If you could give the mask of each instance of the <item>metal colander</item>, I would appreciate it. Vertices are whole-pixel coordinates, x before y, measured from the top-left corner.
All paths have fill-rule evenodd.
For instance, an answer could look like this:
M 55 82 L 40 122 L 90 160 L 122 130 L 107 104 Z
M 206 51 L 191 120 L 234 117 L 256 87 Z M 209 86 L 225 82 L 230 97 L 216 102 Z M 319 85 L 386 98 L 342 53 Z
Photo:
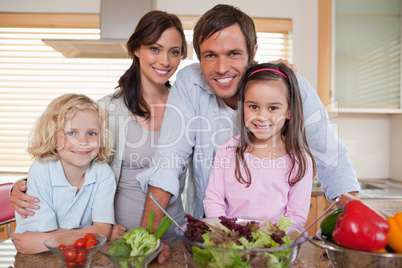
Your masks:
M 329 241 L 321 236 L 321 231 L 318 231 L 316 236 L 311 236 L 307 239 L 314 245 L 326 250 L 329 259 L 333 267 L 340 268 L 368 268 L 374 267 L 376 268 L 381 267 L 394 268 L 398 268 L 402 267 L 402 254 L 386 253 L 377 253 L 361 251 L 354 250 L 345 248 L 338 245 Z

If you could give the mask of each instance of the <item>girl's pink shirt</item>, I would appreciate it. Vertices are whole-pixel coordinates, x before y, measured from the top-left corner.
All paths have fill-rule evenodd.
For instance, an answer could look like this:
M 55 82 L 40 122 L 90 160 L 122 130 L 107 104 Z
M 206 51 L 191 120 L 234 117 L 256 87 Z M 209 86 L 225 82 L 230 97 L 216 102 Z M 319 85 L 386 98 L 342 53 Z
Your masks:
M 238 141 L 238 135 L 225 142 L 225 146 L 221 146 L 217 151 L 211 172 L 205 198 L 203 202 L 205 211 L 206 217 L 216 217 L 223 216 L 243 218 L 250 218 L 269 219 L 275 221 L 279 221 L 279 216 L 282 215 L 291 219 L 291 223 L 300 227 L 304 227 L 306 222 L 309 211 L 313 176 L 312 160 L 308 157 L 309 161 L 308 169 L 303 179 L 291 188 L 288 183 L 288 169 L 291 164 L 289 155 L 274 159 L 260 159 L 247 152 L 244 154 L 251 174 L 251 185 L 246 188 L 246 184 L 242 184 L 238 182 L 235 176 L 235 151 Z M 292 174 L 296 174 L 298 166 L 296 166 Z M 242 172 L 243 178 L 246 178 L 245 172 Z

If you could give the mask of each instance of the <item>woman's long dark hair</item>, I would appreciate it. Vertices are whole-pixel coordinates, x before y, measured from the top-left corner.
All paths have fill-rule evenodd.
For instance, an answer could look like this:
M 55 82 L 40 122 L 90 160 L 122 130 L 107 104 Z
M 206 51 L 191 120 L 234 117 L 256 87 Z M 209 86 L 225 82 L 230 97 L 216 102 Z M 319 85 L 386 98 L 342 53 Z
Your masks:
M 292 70 L 282 63 L 275 64 L 271 63 L 264 63 L 251 66 L 246 72 L 239 86 L 238 123 L 240 136 L 238 145 L 236 149 L 236 159 L 235 176 L 238 181 L 247 185 L 247 188 L 251 183 L 251 175 L 245 159 L 244 154 L 248 146 L 254 144 L 255 137 L 251 131 L 245 126 L 244 119 L 244 104 L 245 94 L 247 90 L 247 84 L 251 81 L 282 81 L 287 86 L 287 102 L 290 115 L 290 119 L 287 118 L 281 131 L 281 136 L 285 144 L 286 151 L 291 159 L 291 165 L 288 176 L 288 182 L 291 187 L 303 178 L 308 168 L 308 161 L 307 156 L 311 158 L 313 165 L 313 173 L 315 176 L 316 170 L 316 165 L 308 144 L 305 131 L 303 111 L 303 105 L 299 87 L 296 77 Z M 280 74 L 274 71 L 262 71 L 254 73 L 250 76 L 251 73 L 262 68 L 269 68 L 277 70 L 286 75 L 287 79 Z M 293 180 L 291 180 L 292 172 L 297 164 L 299 167 Z M 244 167 L 247 178 L 245 179 L 241 174 L 241 167 Z
M 167 13 L 167 12 L 155 10 L 156 11 L 151 11 L 144 15 L 139 22 L 134 32 L 130 37 L 126 45 L 129 54 L 133 61 L 129 69 L 120 77 L 117 88 L 121 89 L 115 93 L 114 98 L 117 98 L 123 96 L 125 104 L 131 113 L 138 116 L 143 117 L 147 119 L 151 116 L 149 108 L 142 95 L 141 86 L 141 75 L 139 59 L 133 53 L 143 45 L 150 45 L 156 43 L 164 32 L 166 30 L 170 28 L 174 28 L 178 31 L 182 38 L 181 51 L 181 58 L 184 59 L 187 54 L 187 47 L 182 25 L 180 20 L 176 15 Z M 168 80 L 165 87 L 170 88 L 170 84 Z

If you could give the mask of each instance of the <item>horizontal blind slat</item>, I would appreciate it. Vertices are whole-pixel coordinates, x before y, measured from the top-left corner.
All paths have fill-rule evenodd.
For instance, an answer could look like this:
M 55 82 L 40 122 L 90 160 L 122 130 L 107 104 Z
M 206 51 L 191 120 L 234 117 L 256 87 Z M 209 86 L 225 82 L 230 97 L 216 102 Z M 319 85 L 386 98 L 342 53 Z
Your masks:
M 96 100 L 106 95 L 114 92 L 120 77 L 131 65 L 131 59 L 97 59 L 65 58 L 59 53 L 43 43 L 40 39 L 99 39 L 99 29 L 41 29 L 0 28 L 0 172 L 27 172 L 32 161 L 26 151 L 29 134 L 34 123 L 51 100 L 62 94 L 69 93 L 83 93 Z M 262 62 L 266 62 L 286 57 L 291 63 L 291 38 L 290 31 L 291 23 L 284 21 L 276 20 L 280 31 L 273 33 L 257 33 L 259 47 L 257 51 L 256 60 Z M 196 54 L 189 52 L 190 58 L 180 64 L 179 69 L 196 60 Z M 185 30 L 187 43 L 192 43 L 193 30 Z M 258 27 L 266 28 L 262 19 L 258 19 Z

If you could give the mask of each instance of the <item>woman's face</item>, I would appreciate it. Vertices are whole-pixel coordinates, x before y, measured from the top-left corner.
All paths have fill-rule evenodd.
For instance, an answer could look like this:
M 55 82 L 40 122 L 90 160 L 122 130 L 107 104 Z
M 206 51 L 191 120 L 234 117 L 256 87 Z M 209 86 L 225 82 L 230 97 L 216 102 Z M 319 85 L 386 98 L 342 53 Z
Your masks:
M 164 85 L 177 69 L 180 63 L 181 57 L 181 52 L 182 40 L 178 31 L 174 28 L 170 28 L 165 30 L 159 39 L 153 44 L 140 46 L 140 48 L 133 53 L 137 56 L 139 60 L 141 68 L 141 79 L 144 83 L 147 81 L 154 84 L 162 84 Z

